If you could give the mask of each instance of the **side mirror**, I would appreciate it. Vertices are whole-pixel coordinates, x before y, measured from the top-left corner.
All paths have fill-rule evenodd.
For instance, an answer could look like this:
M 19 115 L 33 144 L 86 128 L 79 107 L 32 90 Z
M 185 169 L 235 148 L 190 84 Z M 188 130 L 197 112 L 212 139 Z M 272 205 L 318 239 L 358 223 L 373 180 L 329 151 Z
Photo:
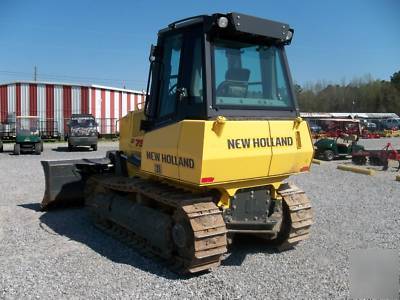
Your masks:
M 153 121 L 147 120 L 141 120 L 140 125 L 140 130 L 146 131 L 150 130 L 153 126 L 154 125 Z
M 154 62 L 156 59 L 158 55 L 159 50 L 158 47 L 152 44 L 150 49 L 149 60 L 150 62 Z
M 161 46 L 156 45 L 152 44 L 150 50 L 149 56 L 149 60 L 150 62 L 154 62 L 158 60 L 157 59 L 162 57 L 163 47 Z
M 149 62 L 151 62 L 155 61 L 155 47 L 152 43 L 150 50 L 149 58 Z

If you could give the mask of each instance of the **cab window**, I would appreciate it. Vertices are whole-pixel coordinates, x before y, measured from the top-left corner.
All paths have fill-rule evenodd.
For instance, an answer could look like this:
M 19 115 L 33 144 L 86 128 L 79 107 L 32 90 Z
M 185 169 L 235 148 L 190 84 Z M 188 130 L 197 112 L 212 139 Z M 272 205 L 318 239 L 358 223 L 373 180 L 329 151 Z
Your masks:
M 159 118 L 165 117 L 174 113 L 176 108 L 176 94 L 178 82 L 178 78 L 180 66 L 180 62 L 182 45 L 182 34 L 166 37 L 163 49 L 162 69 L 161 82 L 162 82 L 158 114 Z

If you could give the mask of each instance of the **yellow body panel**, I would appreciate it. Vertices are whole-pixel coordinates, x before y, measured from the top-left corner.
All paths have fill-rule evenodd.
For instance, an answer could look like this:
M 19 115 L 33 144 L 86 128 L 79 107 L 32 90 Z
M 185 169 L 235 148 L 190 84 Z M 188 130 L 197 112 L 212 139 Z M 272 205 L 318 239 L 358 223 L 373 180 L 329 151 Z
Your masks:
M 178 147 L 178 156 L 186 158 L 194 158 L 194 168 L 180 167 L 179 170 L 179 179 L 183 181 L 190 182 L 198 182 L 202 175 L 201 158 L 203 157 L 204 141 L 205 121 L 184 121 L 186 122 L 181 122 L 182 126 L 180 128 L 180 137 Z
M 120 149 L 128 155 L 141 156 L 141 164 L 140 171 L 149 175 L 153 175 L 192 186 L 213 188 L 217 188 L 230 194 L 239 188 L 261 185 L 276 185 L 292 174 L 307 171 L 311 163 L 313 155 L 313 149 L 311 137 L 307 123 L 301 120 L 267 120 L 226 120 L 222 117 L 222 121 L 186 120 L 144 133 L 139 130 L 140 122 L 144 117 L 142 112 L 132 112 L 121 120 L 121 130 Z M 130 166 L 130 176 L 137 175 L 139 170 Z
M 133 112 L 129 112 L 126 116 L 121 119 L 119 123 L 120 127 L 119 149 L 124 151 L 128 153 L 134 153 L 140 154 L 141 152 L 143 140 L 143 133 L 140 129 L 140 122 L 145 119 L 144 112 L 142 111 L 135 111 Z
M 119 123 L 120 129 L 119 149 L 123 151 L 129 155 L 133 155 L 139 158 L 141 157 L 142 146 L 143 142 L 143 133 L 140 129 L 140 124 L 141 120 L 145 119 L 144 112 L 140 110 L 139 111 L 129 112 L 125 117 L 121 118 Z M 131 164 L 127 165 L 128 170 L 130 177 L 138 174 L 139 169 Z
M 314 151 L 312 141 L 308 127 L 307 122 L 303 121 L 298 124 L 288 121 L 277 121 L 269 121 L 270 124 L 271 136 L 275 137 L 284 136 L 290 136 L 293 140 L 293 145 L 287 146 L 278 146 L 272 147 L 273 157 L 270 168 L 270 175 L 273 176 L 284 174 L 290 174 L 297 173 L 309 167 L 312 161 Z
M 145 134 L 143 140 L 143 145 L 141 159 L 141 170 L 160 176 L 167 177 L 172 179 L 179 180 L 179 167 L 173 163 L 178 154 L 178 146 L 182 121 L 169 126 L 163 127 L 159 129 L 151 131 Z
M 247 180 L 269 176 L 269 166 L 271 162 L 272 154 L 270 147 L 254 147 L 254 139 L 269 137 L 269 121 L 226 121 L 225 124 L 221 125 L 220 134 L 217 134 L 213 129 L 214 121 L 202 121 L 205 123 L 203 156 L 201 160 L 202 162 L 202 177 L 196 179 L 196 183 L 201 183 L 201 178 L 214 177 L 214 183 L 234 181 Z

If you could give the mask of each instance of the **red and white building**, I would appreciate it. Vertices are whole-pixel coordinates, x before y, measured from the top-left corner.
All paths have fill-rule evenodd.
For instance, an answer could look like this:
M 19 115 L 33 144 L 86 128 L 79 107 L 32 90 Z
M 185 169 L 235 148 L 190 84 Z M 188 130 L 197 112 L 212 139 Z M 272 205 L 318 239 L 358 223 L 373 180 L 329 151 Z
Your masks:
M 47 126 L 51 123 L 59 133 L 64 134 L 66 127 L 66 123 L 72 114 L 83 113 L 90 113 L 96 118 L 99 125 L 99 130 L 101 134 L 114 133 L 118 124 L 117 120 L 129 112 L 140 108 L 144 105 L 145 97 L 143 92 L 139 91 L 96 85 L 85 85 L 64 83 L 23 81 L 0 84 L 0 123 L 8 123 L 10 115 L 23 116 L 38 116 L 41 122 L 47 121 Z

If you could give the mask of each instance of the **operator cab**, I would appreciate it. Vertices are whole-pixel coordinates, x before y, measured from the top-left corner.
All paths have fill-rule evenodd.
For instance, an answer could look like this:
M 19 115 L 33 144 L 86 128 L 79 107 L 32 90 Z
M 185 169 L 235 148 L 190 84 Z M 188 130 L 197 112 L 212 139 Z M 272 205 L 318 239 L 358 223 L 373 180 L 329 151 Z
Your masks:
M 237 13 L 219 14 L 197 16 L 175 22 L 159 32 L 157 46 L 152 46 L 150 57 L 151 62 L 145 111 L 146 117 L 141 126 L 146 131 L 188 119 L 207 120 L 222 116 L 232 119 L 293 119 L 298 116 L 298 111 L 284 48 L 291 42 L 293 31 L 288 25 Z

